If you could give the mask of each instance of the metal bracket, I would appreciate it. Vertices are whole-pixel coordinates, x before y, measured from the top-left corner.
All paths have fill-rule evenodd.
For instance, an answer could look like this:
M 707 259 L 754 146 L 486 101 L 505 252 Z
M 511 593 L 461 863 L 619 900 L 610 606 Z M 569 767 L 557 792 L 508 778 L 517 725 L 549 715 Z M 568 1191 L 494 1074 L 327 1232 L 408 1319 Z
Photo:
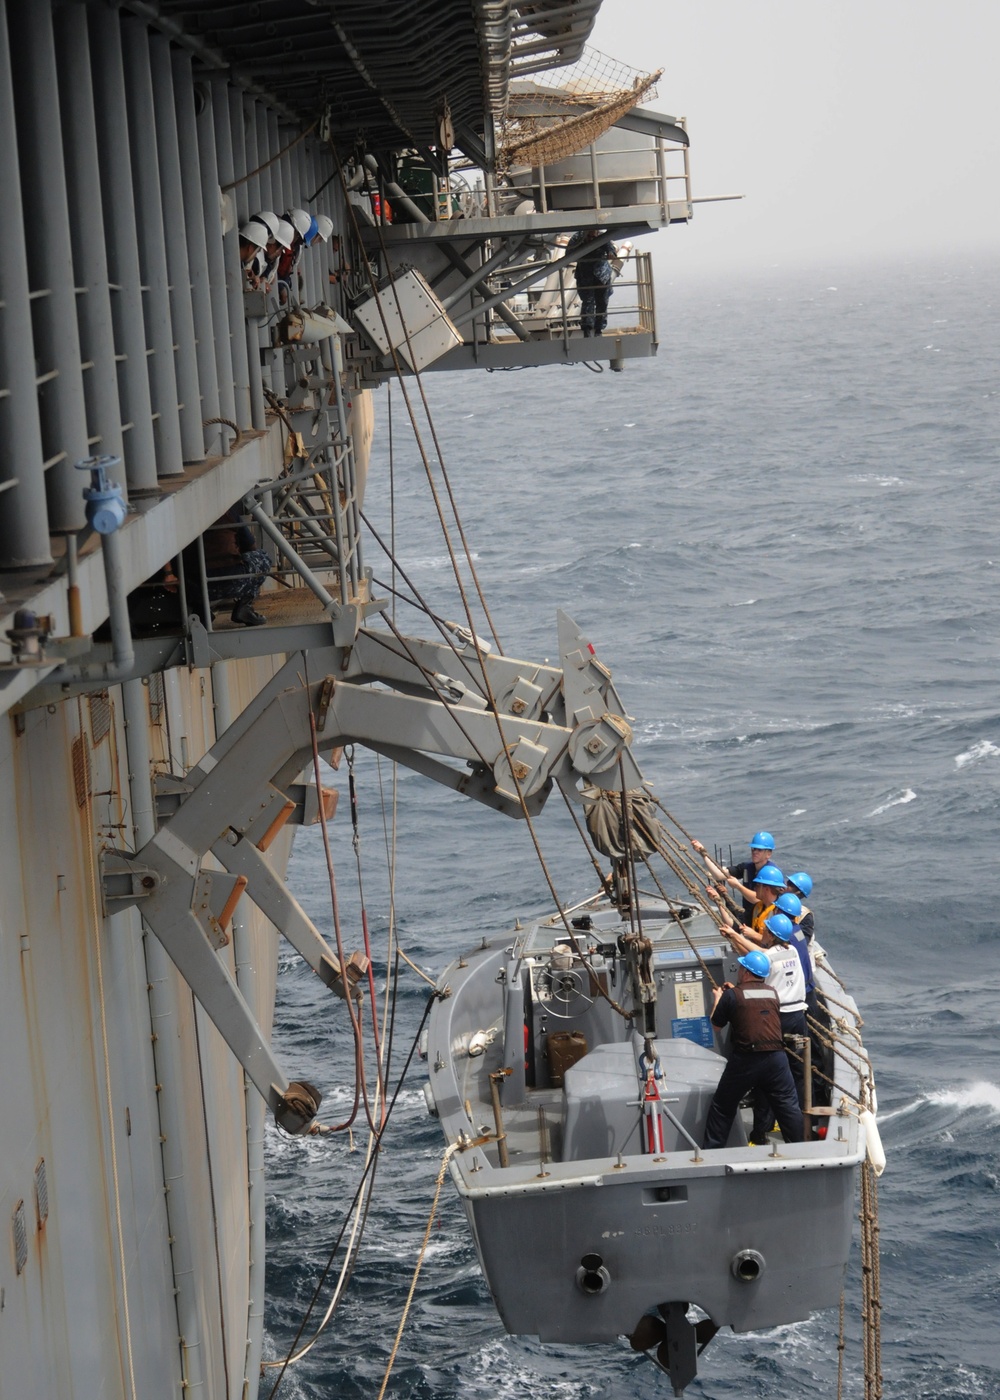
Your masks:
M 139 862 L 130 854 L 113 850 L 102 850 L 100 854 L 101 885 L 104 915 L 109 917 L 151 896 L 160 882 L 160 876 L 153 868 Z

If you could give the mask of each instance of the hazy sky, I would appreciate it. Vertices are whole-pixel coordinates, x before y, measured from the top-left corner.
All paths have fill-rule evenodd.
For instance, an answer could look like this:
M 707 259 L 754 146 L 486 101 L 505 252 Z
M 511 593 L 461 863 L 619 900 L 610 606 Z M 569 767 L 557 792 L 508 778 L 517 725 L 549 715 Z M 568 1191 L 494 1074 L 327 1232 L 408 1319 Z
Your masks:
M 976 247 L 1000 250 L 1000 0 L 604 0 L 591 44 L 614 58 L 644 69 L 665 68 L 653 109 L 688 118 L 695 196 L 743 193 L 744 201 L 699 206 L 692 226 L 669 231 L 670 255 L 683 267 L 787 264 L 794 262 Z

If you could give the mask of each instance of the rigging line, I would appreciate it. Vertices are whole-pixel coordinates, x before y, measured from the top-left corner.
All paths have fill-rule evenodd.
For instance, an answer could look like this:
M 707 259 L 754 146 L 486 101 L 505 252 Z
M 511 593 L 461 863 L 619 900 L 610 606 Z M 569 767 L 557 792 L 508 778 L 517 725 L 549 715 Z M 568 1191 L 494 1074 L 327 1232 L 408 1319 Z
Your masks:
M 388 428 L 390 516 L 390 561 L 392 582 L 391 591 L 393 595 L 392 612 L 392 621 L 396 621 L 396 591 L 395 587 L 397 567 L 396 562 L 396 514 L 394 444 L 391 382 L 387 386 L 387 406 Z M 365 515 L 360 511 L 363 521 Z
M 369 261 L 364 257 L 368 278 L 387 340 L 393 365 L 435 506 L 480 666 L 485 670 L 483 659 L 474 621 L 441 503 L 433 477 L 429 459 L 420 433 L 415 414 L 388 326 L 380 292 Z M 356 211 L 350 199 L 336 147 L 330 135 L 329 142 L 340 174 L 343 194 L 359 246 L 364 248 Z M 478 579 L 470 557 L 469 565 L 498 650 L 503 653 L 479 587 Z M 398 291 L 393 284 L 398 314 L 409 344 L 409 336 L 399 303 Z M 384 239 L 380 233 L 383 258 L 388 268 Z
M 352 991 L 347 974 L 347 962 L 344 952 L 335 873 L 326 818 L 322 800 L 318 804 L 319 819 L 330 887 L 333 921 L 339 961 L 347 1006 L 358 1052 L 358 1075 L 368 1123 L 372 1131 L 376 1131 L 371 1115 L 364 1071 L 363 1045 L 360 1006 L 355 1014 Z M 308 662 L 303 653 L 304 664 L 306 671 L 306 698 L 309 714 L 312 754 L 317 792 L 321 793 L 322 781 L 315 715 L 308 692 Z
M 398 573 L 414 595 L 416 603 L 401 594 L 397 595 L 423 611 L 436 626 L 442 638 L 451 650 L 466 672 L 474 686 L 478 689 L 480 681 L 457 645 L 446 620 L 431 608 L 399 562 L 394 549 L 390 550 L 363 511 L 358 512 L 367 529 L 388 559 L 394 571 Z
M 489 770 L 491 766 L 456 713 L 454 704 L 446 698 L 433 674 L 420 662 L 408 644 L 407 639 L 403 636 L 389 619 L 385 619 L 388 627 L 405 651 L 410 660 L 421 673 L 432 691 L 456 724 L 463 736 L 477 755 L 481 763 Z M 386 642 L 375 634 L 370 634 L 375 641 L 391 650 Z M 505 743 L 501 726 L 501 742 Z
M 294 1364 L 312 1349 L 329 1323 L 353 1274 L 360 1252 L 374 1195 L 374 1186 L 377 1170 L 374 1165 L 369 1176 L 368 1187 L 353 1209 L 353 1222 L 340 1272 L 324 1316 L 313 1338 L 290 1359 Z M 384 1000 L 382 1037 L 378 1052 L 380 1075 L 376 1099 L 384 1104 L 383 1092 L 390 1065 L 392 1033 L 394 1028 L 398 988 L 398 956 L 392 957 L 394 933 L 394 869 L 387 844 L 390 869 L 390 915 L 386 963 L 388 984 L 390 961 L 392 965 L 391 995 Z M 377 1149 L 376 1136 L 369 1131 L 365 1159 L 366 1166 Z M 379 777 L 379 789 L 384 823 L 384 795 L 381 783 L 381 756 L 376 754 L 376 764 Z
M 317 127 L 320 119 L 317 117 L 309 126 L 301 132 L 288 144 L 269 159 L 250 172 L 226 184 L 221 186 L 221 191 L 225 193 L 250 180 L 273 164 L 294 148 L 310 135 Z
M 352 827 L 352 843 L 355 855 L 363 939 L 368 965 L 367 975 L 371 1002 L 372 1032 L 376 1056 L 378 1096 L 381 1100 L 383 1115 L 385 1102 L 385 1089 L 382 1073 L 383 1068 L 381 1042 L 378 1025 L 377 1002 L 370 935 L 367 917 L 361 857 L 361 841 L 358 817 L 357 791 L 354 770 L 354 749 L 352 745 L 347 747 L 349 799 Z
M 584 847 L 597 874 L 600 885 L 607 893 L 609 877 L 603 871 L 586 833 L 585 828 L 581 822 L 570 799 L 562 786 L 559 785 L 560 794 L 567 809 L 573 821 Z
M 521 786 L 509 754 L 499 712 L 465 590 L 423 443 L 395 349 L 392 345 L 378 287 L 366 257 L 368 276 L 390 350 L 395 371 L 436 507 L 468 623 L 490 709 L 498 730 L 502 752 L 507 753 L 510 775 L 540 866 L 570 943 L 578 959 L 588 966 L 554 885 Z M 356 213 L 350 200 L 335 144 L 330 136 L 330 145 L 341 176 L 342 189 L 358 242 L 363 247 Z M 632 1014 L 625 1011 L 591 974 L 591 984 L 625 1020 L 631 1020 Z M 405 331 L 405 323 L 394 286 L 398 315 Z M 386 267 L 388 262 L 383 238 L 380 232 L 379 236 Z M 502 651 L 499 640 L 493 631 L 498 650 Z M 487 619 L 489 614 L 480 593 Z M 478 580 L 473 568 L 473 578 Z
M 643 935 L 642 924 L 637 885 L 637 874 L 635 862 L 635 851 L 624 772 L 623 758 L 619 755 L 618 766 L 621 785 L 621 794 L 622 814 L 625 842 L 626 859 L 629 876 L 629 906 L 630 924 L 634 933 L 637 926 L 640 939 Z
M 433 417 L 424 387 L 421 373 L 416 367 L 408 329 L 405 323 L 396 282 L 392 280 L 391 285 L 400 323 L 403 329 L 413 368 L 412 372 L 417 385 L 431 437 L 455 522 L 478 597 L 492 635 L 499 652 L 503 655 L 503 648 L 497 633 L 480 583 L 452 487 Z M 376 229 L 384 262 L 388 268 L 388 257 L 381 222 L 377 222 Z
M 427 998 L 421 1019 L 387 1110 L 385 1122 L 375 1135 L 379 1147 L 364 1167 L 362 1176 L 326 1263 L 314 1291 L 288 1354 L 282 1361 L 262 1362 L 262 1370 L 280 1367 L 280 1372 L 268 1396 L 268 1400 L 273 1400 L 290 1363 L 289 1359 L 297 1347 L 314 1308 L 320 1291 L 332 1266 L 335 1256 L 347 1227 L 347 1220 L 359 1197 L 366 1175 L 376 1170 L 381 1154 L 381 1140 L 385 1133 L 417 1048 L 432 1005 L 437 997 L 435 992 Z
M 451 1157 L 459 1147 L 459 1142 L 448 1145 L 444 1152 L 435 1185 L 435 1190 L 421 1246 L 403 1312 L 386 1368 L 377 1400 L 383 1400 L 398 1351 L 425 1256 L 444 1180 Z
M 96 859 L 95 853 L 96 837 L 90 776 L 89 748 L 83 721 L 82 696 L 77 696 L 77 708 L 79 732 L 84 748 L 86 783 L 85 824 L 86 864 L 98 988 L 99 1011 L 104 1069 L 104 1083 L 107 1105 L 112 1181 L 125 1328 L 125 1357 L 121 1357 L 121 1341 L 116 1327 L 120 1363 L 127 1362 L 128 1377 L 132 1400 L 137 1398 L 130 1314 L 128 1280 L 126 1265 L 114 1111 L 101 938 L 101 918 L 97 890 Z
M 667 904 L 670 914 L 683 934 L 691 950 L 694 954 L 702 970 L 715 988 L 719 985 L 690 936 L 678 911 L 673 908 L 670 898 L 661 882 L 657 876 L 648 855 L 641 853 L 641 857 L 661 896 Z
M 357 1197 L 349 1212 L 353 1218 L 342 1265 L 327 1308 L 314 1335 L 307 1344 L 289 1358 L 289 1364 L 295 1364 L 311 1351 L 328 1325 L 352 1276 L 362 1245 L 373 1198 L 377 1167 L 377 1163 L 368 1174 L 367 1189 Z M 369 1130 L 365 1154 L 365 1167 L 367 1168 L 377 1150 L 376 1135 Z M 378 1106 L 384 1104 L 383 1092 L 384 1081 L 381 1072 L 375 1095 Z M 388 998 L 383 1007 L 383 1033 L 389 1017 Z M 379 1062 L 381 1071 L 385 1054 L 384 1035 L 379 1050 Z M 395 1010 L 395 984 L 393 990 L 393 1015 Z M 357 1110 L 358 1095 L 356 1090 L 354 1114 Z

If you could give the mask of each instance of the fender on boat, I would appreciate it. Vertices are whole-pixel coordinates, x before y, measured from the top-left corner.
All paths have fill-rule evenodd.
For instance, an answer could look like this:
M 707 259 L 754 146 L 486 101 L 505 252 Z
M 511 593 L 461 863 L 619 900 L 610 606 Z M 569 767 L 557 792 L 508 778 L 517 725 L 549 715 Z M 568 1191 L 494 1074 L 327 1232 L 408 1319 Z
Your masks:
M 881 1176 L 886 1166 L 886 1158 L 875 1116 L 869 1109 L 863 1109 L 859 1116 L 859 1121 L 864 1129 L 866 1138 L 867 1154 L 877 1177 Z

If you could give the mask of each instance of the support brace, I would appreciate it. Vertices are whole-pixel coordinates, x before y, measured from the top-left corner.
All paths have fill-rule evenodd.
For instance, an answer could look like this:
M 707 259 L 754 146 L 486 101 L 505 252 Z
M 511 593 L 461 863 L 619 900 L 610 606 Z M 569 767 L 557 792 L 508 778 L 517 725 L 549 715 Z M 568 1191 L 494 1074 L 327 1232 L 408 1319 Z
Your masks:
M 351 650 L 336 646 L 293 656 L 185 777 L 160 780 L 157 804 L 162 825 L 137 854 L 108 853 L 104 894 L 110 908 L 141 902 L 143 916 L 283 1127 L 304 1131 L 320 1101 L 313 1087 L 289 1082 L 218 951 L 226 944 L 225 913 L 243 890 L 332 990 L 360 998 L 357 982 L 368 964 L 356 954 L 342 970 L 338 958 L 275 873 L 263 853 L 284 821 L 305 815 L 310 802 L 297 778 L 312 760 L 313 731 L 322 750 L 363 742 L 436 780 L 511 816 L 539 809 L 555 781 L 574 794 L 578 777 L 598 786 L 618 787 L 622 764 L 630 788 L 642 782 L 627 745 L 632 737 L 608 672 L 569 617 L 559 614 L 561 670 L 494 656 L 458 656 L 447 646 L 422 641 L 385 643 L 364 632 Z M 225 874 L 202 866 L 208 854 L 224 867 Z M 427 673 L 456 682 L 444 690 Z M 484 704 L 492 690 L 498 713 Z M 465 760 L 465 769 L 447 760 Z

